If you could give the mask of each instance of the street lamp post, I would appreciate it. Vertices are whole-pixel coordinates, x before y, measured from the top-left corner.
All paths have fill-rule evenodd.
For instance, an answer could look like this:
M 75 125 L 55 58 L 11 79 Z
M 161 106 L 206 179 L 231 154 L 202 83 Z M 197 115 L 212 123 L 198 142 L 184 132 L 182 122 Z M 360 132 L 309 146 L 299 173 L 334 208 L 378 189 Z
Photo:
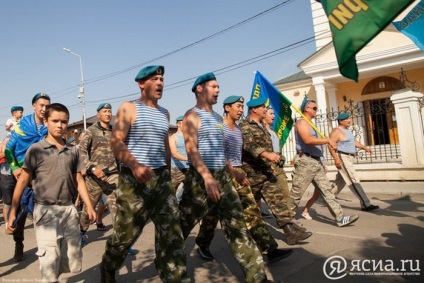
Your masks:
M 82 59 L 80 55 L 71 51 L 71 50 L 67 48 L 63 48 L 64 51 L 74 55 L 78 57 L 79 59 L 81 76 L 81 80 L 79 88 L 79 95 L 78 97 L 81 101 L 82 111 L 83 117 L 84 129 L 85 131 L 87 127 L 86 124 L 86 117 L 85 104 L 84 85 L 84 80 L 82 63 Z

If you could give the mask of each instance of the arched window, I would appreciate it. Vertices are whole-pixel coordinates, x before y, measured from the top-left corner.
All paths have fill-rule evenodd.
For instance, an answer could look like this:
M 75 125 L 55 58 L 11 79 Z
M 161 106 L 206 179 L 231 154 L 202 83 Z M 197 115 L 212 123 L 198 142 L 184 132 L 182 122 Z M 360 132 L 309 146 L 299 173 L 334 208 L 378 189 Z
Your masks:
M 406 88 L 405 87 L 401 81 L 395 78 L 387 76 L 383 76 L 374 79 L 367 83 L 363 89 L 361 95 L 364 95 L 376 93 L 389 91 L 393 91 L 398 90 Z

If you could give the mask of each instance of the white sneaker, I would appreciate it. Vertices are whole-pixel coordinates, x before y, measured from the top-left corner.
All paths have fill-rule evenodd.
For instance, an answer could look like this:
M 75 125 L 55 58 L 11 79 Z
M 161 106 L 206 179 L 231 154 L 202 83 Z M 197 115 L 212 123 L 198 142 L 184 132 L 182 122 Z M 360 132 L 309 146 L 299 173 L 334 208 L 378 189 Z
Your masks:
M 339 220 L 337 221 L 337 225 L 340 227 L 342 227 L 353 223 L 358 220 L 359 216 L 357 215 L 353 215 L 351 216 L 344 216 Z
M 308 212 L 304 212 L 300 215 L 302 215 L 302 217 L 308 220 L 312 220 L 312 218 L 309 214 Z

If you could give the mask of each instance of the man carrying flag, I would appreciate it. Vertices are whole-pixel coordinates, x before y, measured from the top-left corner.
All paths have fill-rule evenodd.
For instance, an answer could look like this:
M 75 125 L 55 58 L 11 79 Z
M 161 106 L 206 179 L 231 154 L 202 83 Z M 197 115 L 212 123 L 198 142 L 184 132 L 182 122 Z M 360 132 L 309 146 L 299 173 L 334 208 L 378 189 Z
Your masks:
M 308 123 L 317 116 L 317 105 L 315 101 L 306 99 L 302 102 L 301 109 L 303 115 L 302 119 L 297 120 L 295 127 L 296 146 L 297 152 L 295 160 L 292 182 L 291 199 L 292 197 L 292 210 L 295 214 L 300 201 L 305 191 L 312 182 L 315 182 L 323 198 L 325 203 L 333 217 L 335 218 L 337 226 L 342 227 L 354 223 L 359 217 L 355 215 L 350 216 L 344 215 L 343 211 L 339 203 L 335 200 L 335 196 L 331 191 L 332 186 L 326 174 L 322 163 L 323 151 L 323 146 L 328 144 L 331 148 L 336 149 L 337 145 L 333 140 L 326 138 L 319 138 L 316 130 Z
M 333 38 L 333 42 L 336 54 L 340 72 L 344 77 L 358 81 L 358 70 L 355 57 L 358 52 L 388 25 L 407 7 L 415 0 L 387 0 L 383 1 L 379 0 L 316 0 L 321 3 L 328 18 Z

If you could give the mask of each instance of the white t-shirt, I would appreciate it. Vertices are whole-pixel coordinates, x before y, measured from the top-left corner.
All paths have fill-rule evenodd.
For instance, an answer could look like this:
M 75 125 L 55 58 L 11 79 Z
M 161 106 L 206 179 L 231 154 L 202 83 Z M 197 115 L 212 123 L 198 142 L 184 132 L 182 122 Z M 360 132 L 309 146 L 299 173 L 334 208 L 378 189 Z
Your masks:
M 12 131 L 14 127 L 17 123 L 17 121 L 12 118 L 9 118 L 6 122 L 5 126 L 13 125 L 11 126 L 13 127 L 9 127 L 11 128 L 7 131 L 7 136 L 10 136 Z

